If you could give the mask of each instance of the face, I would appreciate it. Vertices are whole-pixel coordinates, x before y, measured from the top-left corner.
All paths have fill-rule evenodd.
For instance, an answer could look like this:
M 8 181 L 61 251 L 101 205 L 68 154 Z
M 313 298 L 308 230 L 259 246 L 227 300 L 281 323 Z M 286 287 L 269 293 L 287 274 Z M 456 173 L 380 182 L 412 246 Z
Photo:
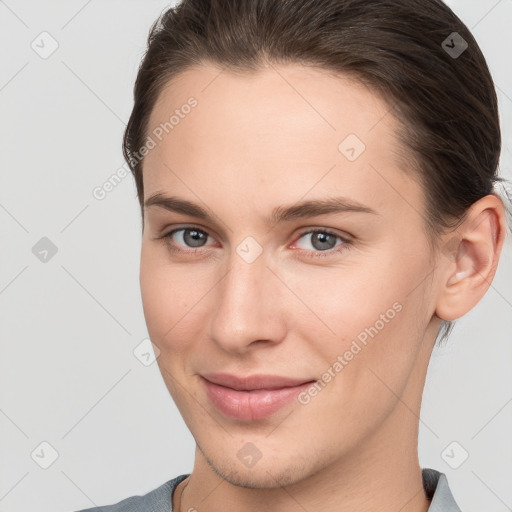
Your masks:
M 207 65 L 186 71 L 164 89 L 152 113 L 148 132 L 155 142 L 144 161 L 144 219 L 140 279 L 145 318 L 150 336 L 159 351 L 158 363 L 165 382 L 204 459 L 215 472 L 236 485 L 259 488 L 290 484 L 338 463 L 362 457 L 377 446 L 396 445 L 417 428 L 418 418 L 409 411 L 419 406 L 424 376 L 436 331 L 432 257 L 424 228 L 424 198 L 421 186 L 398 161 L 397 124 L 384 101 L 355 81 L 298 65 L 271 67 L 252 75 L 233 74 Z M 305 385 L 269 392 L 270 384 L 259 382 L 267 391 L 236 391 L 208 383 L 203 377 L 221 373 L 243 377 L 263 374 L 291 378 Z M 177 110 L 172 129 L 157 131 Z

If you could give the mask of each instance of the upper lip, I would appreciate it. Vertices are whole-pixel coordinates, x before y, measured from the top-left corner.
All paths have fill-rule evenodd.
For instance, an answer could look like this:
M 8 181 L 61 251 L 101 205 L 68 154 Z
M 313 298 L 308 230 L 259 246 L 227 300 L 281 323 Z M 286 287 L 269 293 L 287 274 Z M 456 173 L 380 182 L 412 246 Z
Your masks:
M 315 379 L 299 379 L 275 375 L 251 375 L 243 377 L 225 373 L 210 373 L 200 375 L 212 383 L 231 388 L 235 390 L 257 390 L 261 389 L 270 390 L 297 386 L 308 382 L 312 382 Z

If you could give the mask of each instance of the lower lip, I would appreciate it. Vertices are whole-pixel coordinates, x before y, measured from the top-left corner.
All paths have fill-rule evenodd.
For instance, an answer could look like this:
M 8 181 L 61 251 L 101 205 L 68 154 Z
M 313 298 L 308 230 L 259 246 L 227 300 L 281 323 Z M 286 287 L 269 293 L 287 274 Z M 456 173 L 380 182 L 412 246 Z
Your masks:
M 246 421 L 252 421 L 266 418 L 280 409 L 295 399 L 297 395 L 311 386 L 312 382 L 308 382 L 298 386 L 284 388 L 271 390 L 238 391 L 233 389 L 212 383 L 206 379 L 202 378 L 206 388 L 206 392 L 213 405 L 222 413 L 228 417 Z

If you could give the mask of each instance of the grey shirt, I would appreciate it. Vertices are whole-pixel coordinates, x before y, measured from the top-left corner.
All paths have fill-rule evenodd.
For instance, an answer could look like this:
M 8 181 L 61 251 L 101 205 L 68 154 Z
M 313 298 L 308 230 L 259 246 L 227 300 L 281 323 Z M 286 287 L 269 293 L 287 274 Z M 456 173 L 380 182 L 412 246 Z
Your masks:
M 84 509 L 76 512 L 173 512 L 172 496 L 178 484 L 190 475 L 188 474 L 183 474 L 168 481 L 157 488 L 142 496 L 134 496 L 125 499 L 116 504 L 107 506 Z M 432 501 L 427 512 L 461 512 L 452 495 L 445 474 L 433 469 L 423 468 L 422 473 L 424 490 L 426 495 Z

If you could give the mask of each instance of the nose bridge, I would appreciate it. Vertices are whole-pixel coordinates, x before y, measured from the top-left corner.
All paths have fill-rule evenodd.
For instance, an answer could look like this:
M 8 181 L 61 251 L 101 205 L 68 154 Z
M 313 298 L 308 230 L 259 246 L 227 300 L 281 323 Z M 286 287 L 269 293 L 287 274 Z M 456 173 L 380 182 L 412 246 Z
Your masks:
M 220 284 L 215 299 L 217 303 L 213 316 L 210 333 L 214 341 L 228 350 L 235 350 L 242 351 L 255 340 L 275 341 L 282 336 L 282 315 L 279 315 L 279 308 L 276 293 L 278 282 L 276 277 L 267 266 L 267 261 L 261 248 L 257 249 L 253 241 L 246 240 L 233 249 L 229 262 L 229 270 Z

